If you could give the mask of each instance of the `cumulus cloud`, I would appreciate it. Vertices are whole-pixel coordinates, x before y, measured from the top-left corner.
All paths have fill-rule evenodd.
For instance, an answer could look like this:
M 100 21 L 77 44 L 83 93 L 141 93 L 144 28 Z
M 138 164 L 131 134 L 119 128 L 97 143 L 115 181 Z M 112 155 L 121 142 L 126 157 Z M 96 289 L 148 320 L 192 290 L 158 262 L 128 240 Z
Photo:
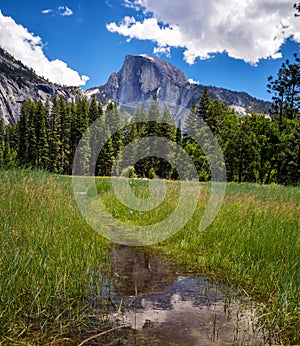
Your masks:
M 168 57 L 172 56 L 171 55 L 171 50 L 169 46 L 158 46 L 154 48 L 153 51 L 154 54 L 164 54 Z
M 59 6 L 57 10 L 55 11 L 51 9 L 47 9 L 40 11 L 44 14 L 55 13 L 62 16 L 69 16 L 73 15 L 73 12 L 69 7 L 65 6 Z
M 128 0 L 124 0 L 123 5 L 128 8 L 132 8 L 136 10 L 139 10 L 140 9 L 140 5 L 135 3 L 135 1 Z
M 61 6 L 57 9 L 59 10 L 59 14 L 62 16 L 69 16 L 73 15 L 73 11 L 69 8 L 66 6 Z
M 190 84 L 195 84 L 199 85 L 200 83 L 199 82 L 194 80 L 191 78 L 188 79 L 188 80 Z
M 51 61 L 48 60 L 43 51 L 42 41 L 40 37 L 31 33 L 21 25 L 17 24 L 11 17 L 4 16 L 0 10 L 0 46 L 5 49 L 17 59 L 21 61 L 29 67 L 34 69 L 38 75 L 43 76 L 53 82 L 61 84 L 74 86 L 85 85 L 89 77 L 85 76 L 81 76 L 74 70 L 68 67 L 66 63 L 58 59 Z
M 230 57 L 241 59 L 252 64 L 256 64 L 261 59 L 271 58 L 275 59 L 281 57 L 279 50 L 287 38 L 292 37 L 296 42 L 300 42 L 300 20 L 294 16 L 293 4 L 286 0 L 186 0 L 173 0 L 170 7 L 170 0 L 125 0 L 124 4 L 148 15 L 141 21 L 132 20 L 119 23 L 108 23 L 107 29 L 131 39 L 150 40 L 157 43 L 158 47 L 162 47 L 169 53 L 169 47 L 179 47 L 184 48 L 184 58 L 187 63 L 193 64 L 197 58 L 206 59 L 217 53 L 227 52 Z

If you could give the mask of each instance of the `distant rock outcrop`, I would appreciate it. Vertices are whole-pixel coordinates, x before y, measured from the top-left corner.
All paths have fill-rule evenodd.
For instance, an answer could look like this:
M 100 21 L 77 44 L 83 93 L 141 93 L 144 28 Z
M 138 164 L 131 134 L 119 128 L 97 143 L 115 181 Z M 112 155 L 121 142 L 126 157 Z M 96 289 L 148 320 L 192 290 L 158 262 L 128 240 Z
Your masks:
M 127 56 L 121 69 L 118 73 L 113 73 L 105 85 L 87 90 L 85 94 L 79 87 L 64 87 L 50 82 L 41 77 L 36 75 L 34 71 L 15 59 L 8 53 L 0 47 L 0 115 L 6 123 L 12 124 L 18 122 L 22 103 L 25 99 L 30 98 L 35 101 L 51 99 L 54 94 L 60 95 L 67 101 L 76 100 L 85 95 L 89 98 L 93 95 L 104 104 L 110 99 L 122 106 L 135 103 L 148 102 L 152 100 L 154 94 L 158 95 L 158 100 L 166 103 L 177 120 L 184 117 L 184 110 L 188 110 L 194 100 L 198 101 L 204 91 L 204 86 L 191 83 L 179 69 L 167 62 L 151 55 Z M 254 98 L 243 92 L 236 92 L 221 88 L 209 87 L 211 98 L 227 101 L 238 113 L 242 114 L 251 110 L 261 112 L 269 109 L 270 103 Z
M 86 93 L 87 96 L 95 95 L 100 102 L 106 99 L 111 99 L 121 105 L 129 104 L 135 102 L 146 102 L 152 99 L 153 95 L 157 94 L 159 100 L 180 109 L 189 108 L 194 100 L 198 101 L 204 91 L 204 86 L 189 82 L 185 75 L 177 68 L 166 61 L 150 55 L 144 55 L 136 56 L 128 55 L 125 59 L 124 63 L 120 71 L 111 75 L 107 83 L 103 86 L 97 88 L 89 89 Z M 227 101 L 231 106 L 238 107 L 239 112 L 256 111 L 260 112 L 265 111 L 270 107 L 269 103 L 255 98 L 244 92 L 235 92 L 223 88 L 213 87 L 209 87 L 210 94 L 212 98 Z
M 30 98 L 36 101 L 40 100 L 45 101 L 50 98 L 55 94 L 63 96 L 67 100 L 75 100 L 78 96 L 83 95 L 83 91 L 79 88 L 71 88 L 59 86 L 49 82 L 35 74 L 33 70 L 25 66 L 19 61 L 15 60 L 12 56 L 1 48 L 0 49 L 0 117 L 2 117 L 6 123 L 12 124 L 18 122 L 22 102 L 26 99 Z

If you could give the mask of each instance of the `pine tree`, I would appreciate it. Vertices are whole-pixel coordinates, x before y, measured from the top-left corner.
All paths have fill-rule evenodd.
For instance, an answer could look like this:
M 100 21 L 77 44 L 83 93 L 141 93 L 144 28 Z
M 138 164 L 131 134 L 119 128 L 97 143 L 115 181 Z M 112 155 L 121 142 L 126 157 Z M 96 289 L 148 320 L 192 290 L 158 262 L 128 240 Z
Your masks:
M 43 168 L 48 168 L 49 166 L 50 155 L 49 154 L 49 148 L 47 134 L 47 127 L 46 129 L 47 121 L 47 115 L 46 110 L 42 102 L 40 101 L 36 104 L 35 125 L 36 142 L 37 148 L 37 155 L 36 164 L 35 166 Z
M 276 153 L 277 163 L 277 183 L 284 184 L 288 184 L 299 185 L 300 181 L 300 121 L 297 119 L 288 119 L 284 121 L 284 129 L 280 133 L 279 138 L 279 142 L 276 147 L 277 149 Z
M 113 153 L 112 151 L 112 156 L 116 161 L 117 157 L 119 161 L 114 163 L 114 170 L 113 174 L 119 175 L 121 172 L 121 168 L 120 170 L 122 160 L 121 153 L 123 146 L 123 131 L 124 123 L 122 117 L 116 104 L 111 103 L 107 110 L 106 115 L 106 119 L 107 135 L 111 134 L 112 138 L 111 138 Z
M 198 128 L 200 128 L 202 126 L 203 122 L 206 122 L 208 118 L 209 114 L 209 109 L 211 104 L 211 100 L 208 87 L 205 87 L 204 90 L 203 94 L 200 98 L 198 107 L 197 108 L 197 114 Z
M 190 140 L 193 138 L 195 138 L 197 131 L 197 106 L 196 101 L 193 101 L 193 102 L 188 115 L 186 116 L 184 124 L 184 137 L 185 141 Z
M 90 104 L 89 111 L 89 125 L 95 121 L 95 120 L 99 118 L 101 110 L 103 112 L 101 105 L 99 106 L 95 96 L 93 96 Z
M 168 145 L 159 148 L 159 152 L 166 158 L 164 159 L 158 159 L 157 175 L 161 177 L 166 179 L 170 179 L 172 174 L 173 169 L 171 163 L 175 157 L 174 153 L 176 137 L 176 129 L 174 121 L 170 113 L 169 109 L 165 106 L 163 115 L 160 118 L 160 122 L 158 127 L 159 133 L 158 131 L 158 136 L 163 138 L 167 140 Z
M 60 133 L 61 153 L 60 158 L 61 160 L 59 169 L 60 173 L 71 174 L 71 165 L 72 161 L 71 152 L 71 135 L 72 117 L 71 108 L 69 104 L 68 105 L 62 96 L 59 100 L 60 124 Z
M 295 61 L 292 64 L 288 59 L 284 62 L 278 72 L 276 80 L 271 75 L 268 79 L 268 83 L 267 87 L 269 93 L 273 94 L 272 99 L 273 101 L 272 108 L 273 118 L 279 118 L 280 129 L 282 130 L 283 122 L 283 118 L 291 119 L 298 118 L 300 114 L 300 60 L 297 56 L 297 54 L 294 54 Z
M 142 160 L 138 163 L 143 166 L 142 171 L 148 178 L 151 170 L 152 177 L 154 172 L 156 173 L 159 162 L 159 160 L 154 156 L 158 149 L 158 145 L 156 137 L 160 135 L 159 131 L 160 131 L 159 125 L 160 115 L 160 109 L 157 96 L 158 95 L 154 94 L 153 99 L 148 110 L 144 130 L 145 128 L 145 136 L 149 137 L 149 136 L 154 138 L 149 139 L 148 143 L 148 147 L 142 150 L 149 155 Z
M 180 148 L 183 148 L 182 128 L 182 126 L 181 119 L 179 119 L 176 129 L 175 141 L 177 145 L 175 151 L 175 167 L 173 167 L 172 174 L 171 178 L 177 180 L 181 177 L 179 177 L 179 173 L 177 169 L 179 168 L 181 163 L 181 159 Z
M 78 144 L 80 139 L 80 149 L 78 153 L 79 160 L 77 169 L 79 174 L 84 175 L 90 175 L 90 160 L 91 156 L 90 141 L 90 132 L 88 128 L 89 126 L 89 103 L 87 99 L 83 98 L 77 103 L 76 116 L 77 116 L 76 121 L 76 132 Z
M 99 175 L 100 173 L 99 169 L 101 165 L 101 157 L 99 157 L 99 152 L 98 148 L 103 147 L 105 140 L 105 117 L 101 103 L 97 102 L 95 97 L 93 97 L 91 103 L 89 111 L 89 121 L 91 125 L 91 135 L 90 140 L 91 154 L 91 158 L 90 162 L 91 164 L 90 171 L 91 175 Z M 95 167 L 95 171 L 93 171 L 94 169 Z
M 31 149 L 30 146 L 30 134 L 29 127 L 31 122 L 29 120 L 33 113 L 33 104 L 31 100 L 30 99 L 26 99 L 22 104 L 20 114 L 20 119 L 17 125 L 18 137 L 19 137 L 18 160 L 19 165 L 23 166 L 24 167 L 28 167 L 30 166 L 29 157 L 29 153 Z
M 62 128 L 61 119 L 61 113 L 59 99 L 55 94 L 52 99 L 52 105 L 49 118 L 49 129 L 48 131 L 50 159 L 49 166 L 50 171 L 56 173 L 63 173 L 62 160 L 62 149 L 61 134 Z
M 181 119 L 179 119 L 178 124 L 176 128 L 176 136 L 175 134 L 176 143 L 177 145 L 182 146 L 183 141 L 182 136 L 182 124 Z
M 120 166 L 121 172 L 125 170 L 125 172 L 128 167 L 133 167 L 136 161 L 136 157 L 138 150 L 137 146 L 133 143 L 140 137 L 137 130 L 138 124 L 136 123 L 134 118 L 132 117 L 127 124 L 124 130 L 124 134 L 123 143 L 125 148 L 125 152 L 123 156 L 122 157 L 122 161 Z M 127 145 L 129 145 L 130 150 L 126 150 Z
M 16 124 L 12 125 L 5 126 L 4 138 L 3 157 L 3 165 L 7 168 L 11 168 L 16 167 L 17 163 L 18 138 L 17 129 L 17 125 Z
M 147 112 L 144 106 L 140 106 L 142 107 L 138 107 L 135 114 L 137 132 L 139 137 L 142 137 L 146 135 L 147 130 L 147 126 L 146 126 L 148 121 L 147 116 Z
M 37 115 L 36 108 L 37 107 L 36 103 L 32 102 L 31 101 L 30 112 L 28 116 L 28 122 L 27 131 L 26 135 L 28 136 L 29 147 L 28 145 L 27 162 L 29 166 L 30 167 L 35 167 L 37 166 L 38 158 L 38 148 L 36 134 L 36 119 Z
M 98 164 L 97 170 L 101 176 L 110 176 L 112 173 L 112 169 L 115 158 L 114 155 L 114 151 L 112 139 L 109 128 L 107 128 L 106 131 L 106 141 L 104 145 L 101 150 L 99 159 L 97 162 L 97 166 Z

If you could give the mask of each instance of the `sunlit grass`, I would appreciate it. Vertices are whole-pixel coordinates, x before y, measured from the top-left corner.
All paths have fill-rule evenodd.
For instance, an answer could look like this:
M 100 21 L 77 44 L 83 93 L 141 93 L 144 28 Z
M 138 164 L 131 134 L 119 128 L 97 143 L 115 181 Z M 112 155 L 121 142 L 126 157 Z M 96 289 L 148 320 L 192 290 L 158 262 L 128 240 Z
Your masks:
M 66 335 L 79 326 L 84 319 L 90 306 L 97 300 L 98 308 L 106 302 L 101 300 L 102 276 L 110 276 L 110 256 L 111 244 L 90 228 L 83 219 L 74 200 L 71 178 L 55 176 L 41 171 L 0 171 L 0 246 L 0 343 L 11 344 L 23 343 L 42 344 Z M 263 186 L 252 184 L 227 184 L 226 197 L 219 213 L 213 224 L 206 231 L 199 232 L 199 222 L 206 207 L 209 195 L 209 184 L 202 184 L 197 211 L 182 230 L 169 239 L 152 248 L 167 253 L 179 263 L 184 264 L 188 270 L 215 276 L 230 283 L 237 283 L 260 303 L 262 308 L 261 320 L 282 344 L 300 344 L 300 314 L 300 242 L 299 237 L 300 189 L 275 185 Z M 180 194 L 180 183 L 167 181 L 167 192 L 161 206 L 148 211 L 136 211 L 124 206 L 114 194 L 109 179 L 99 178 L 97 182 L 97 191 L 101 200 L 112 215 L 131 225 L 147 225 L 164 219 L 175 210 Z M 133 180 L 131 191 L 143 201 L 149 197 L 149 181 Z
M 206 207 L 209 196 L 209 185 L 202 185 L 198 208 L 186 226 L 179 232 L 169 239 L 154 247 L 167 253 L 177 261 L 184 264 L 190 270 L 218 276 L 220 280 L 237 283 L 260 302 L 262 311 L 261 320 L 265 325 L 271 337 L 275 340 L 287 343 L 299 343 L 300 315 L 300 188 L 275 185 L 242 184 L 228 183 L 223 205 L 217 217 L 211 226 L 204 231 L 199 231 L 199 223 Z M 132 224 L 139 223 L 143 224 L 160 221 L 174 211 L 180 192 L 180 184 L 176 182 L 167 182 L 168 193 L 161 207 L 148 212 L 134 212 L 128 215 L 128 210 L 116 199 L 111 189 L 101 190 L 103 182 L 99 181 L 97 186 L 99 194 L 115 217 L 119 217 Z M 139 193 L 144 197 L 147 182 L 139 182 L 134 180 L 139 189 Z
M 267 186 L 261 186 L 253 184 L 228 184 L 225 200 L 220 212 L 212 225 L 202 233 L 197 230 L 198 218 L 197 211 L 187 226 L 172 238 L 161 244 L 160 248 L 192 269 L 206 273 L 210 272 L 229 282 L 237 282 L 261 303 L 263 312 L 261 319 L 269 329 L 270 334 L 288 344 L 299 344 L 300 316 L 300 241 L 299 233 L 300 225 L 300 189 L 273 185 Z
M 1 226 L 0 239 L 0 341 L 10 344 L 17 344 L 18 340 L 30 340 L 30 344 L 44 344 L 59 334 L 63 335 L 73 330 L 82 321 L 84 312 L 93 302 L 94 298 L 89 300 L 91 292 L 101 291 L 101 283 L 97 278 L 100 272 L 107 272 L 110 264 L 109 253 L 109 245 L 86 225 L 79 212 L 72 196 L 71 185 L 69 180 L 36 171 L 5 171 L 0 173 L 0 222 Z

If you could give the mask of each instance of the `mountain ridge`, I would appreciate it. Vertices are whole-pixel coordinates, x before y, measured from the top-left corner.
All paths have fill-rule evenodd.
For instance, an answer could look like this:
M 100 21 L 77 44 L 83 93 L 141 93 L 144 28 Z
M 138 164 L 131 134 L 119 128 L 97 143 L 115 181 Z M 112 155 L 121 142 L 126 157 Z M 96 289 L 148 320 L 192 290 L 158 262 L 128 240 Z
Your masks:
M 99 101 L 103 102 L 108 99 L 112 100 L 121 105 L 125 105 L 134 102 L 146 102 L 151 100 L 154 94 L 157 94 L 158 100 L 183 109 L 189 109 L 193 101 L 198 101 L 203 93 L 205 86 L 196 84 L 190 82 L 180 69 L 166 61 L 148 54 L 142 54 L 137 56 L 131 55 L 127 55 L 119 72 L 111 74 L 107 83 L 101 86 L 88 89 L 85 93 L 88 97 L 95 96 Z M 243 91 L 234 91 L 227 89 L 214 86 L 208 86 L 211 98 L 226 101 L 235 109 L 243 113 L 254 111 L 261 112 L 267 111 L 270 107 L 270 103 L 256 98 Z M 178 118 L 182 117 L 179 113 Z
M 94 96 L 105 105 L 110 99 L 121 105 L 151 101 L 154 94 L 158 95 L 158 100 L 174 107 L 173 112 L 176 119 L 183 118 L 182 109 L 189 109 L 193 101 L 198 101 L 203 93 L 205 86 L 191 83 L 180 69 L 164 60 L 148 54 L 134 55 L 127 55 L 120 70 L 110 75 L 106 84 L 98 87 L 91 88 L 85 91 L 78 87 L 65 87 L 51 82 L 35 74 L 34 70 L 26 66 L 0 47 L 0 115 L 6 123 L 14 124 L 18 121 L 22 102 L 29 97 L 36 102 L 40 100 L 44 102 L 55 94 L 61 96 L 68 101 L 74 101 L 83 96 L 90 98 Z M 242 91 L 232 91 L 228 89 L 212 86 L 208 86 L 212 98 L 227 101 L 239 113 L 254 111 L 262 112 L 267 110 L 271 107 L 269 102 L 257 99 Z
M 22 62 L 17 60 L 5 50 L 0 47 L 0 117 L 3 118 L 5 123 L 14 124 L 19 120 L 20 111 L 23 100 L 30 98 L 35 101 L 45 101 L 50 98 L 55 94 L 62 96 L 67 100 L 75 100 L 84 94 L 82 90 L 76 87 L 66 87 L 52 83 L 42 77 L 37 75 L 34 70 L 27 67 Z

